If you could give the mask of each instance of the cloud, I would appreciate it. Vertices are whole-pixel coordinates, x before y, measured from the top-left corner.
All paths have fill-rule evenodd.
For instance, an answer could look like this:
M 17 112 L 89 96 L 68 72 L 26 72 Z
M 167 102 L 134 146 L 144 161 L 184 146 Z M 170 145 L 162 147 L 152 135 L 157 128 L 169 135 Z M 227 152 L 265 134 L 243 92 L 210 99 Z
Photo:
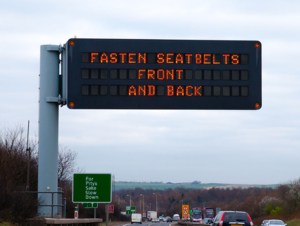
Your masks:
M 38 134 L 38 98 L 40 45 L 47 44 L 63 45 L 70 37 L 88 38 L 207 39 L 260 40 L 262 44 L 263 63 L 262 76 L 263 108 L 258 111 L 214 111 L 114 110 L 70 110 L 65 107 L 60 108 L 60 142 L 79 153 L 78 164 L 87 171 L 111 171 L 121 180 L 140 180 L 141 175 L 150 175 L 146 180 L 161 181 L 191 181 L 198 180 L 210 182 L 272 183 L 296 178 L 298 170 L 297 165 L 299 142 L 299 80 L 298 53 L 300 48 L 299 33 L 296 28 L 300 26 L 299 2 L 278 0 L 270 2 L 254 1 L 243 2 L 236 0 L 223 1 L 173 0 L 159 1 L 118 0 L 106 1 L 88 0 L 84 2 L 77 0 L 56 1 L 50 0 L 43 1 L 31 0 L 24 2 L 14 0 L 1 4 L 0 39 L 1 46 L 0 63 L 0 100 L 1 104 L 0 119 L 0 126 L 25 122 L 30 118 L 33 134 Z M 276 178 L 271 177 L 276 173 Z

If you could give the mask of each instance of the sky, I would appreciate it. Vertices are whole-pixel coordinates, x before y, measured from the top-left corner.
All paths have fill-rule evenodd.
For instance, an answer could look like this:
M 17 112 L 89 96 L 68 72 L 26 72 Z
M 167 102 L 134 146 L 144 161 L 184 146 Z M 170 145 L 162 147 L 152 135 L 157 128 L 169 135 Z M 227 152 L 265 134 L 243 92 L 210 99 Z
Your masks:
M 300 100 L 299 96 L 300 84 L 299 53 L 300 49 L 300 2 L 295 0 L 277 0 L 269 1 L 253 0 L 249 1 L 229 0 L 225 1 L 217 0 L 204 1 L 200 0 L 153 0 L 149 1 L 135 0 L 112 0 L 108 1 L 94 0 L 81 1 L 77 0 L 30 0 L 24 1 L 13 0 L 2 2 L 0 9 L 0 127 L 2 131 L 20 126 L 25 127 L 30 119 L 30 139 L 38 140 L 38 119 L 40 46 L 45 44 L 62 45 L 70 38 L 102 38 L 212 40 L 259 40 L 262 44 L 262 109 L 255 111 L 245 110 L 70 110 L 66 106 L 59 108 L 59 142 L 61 147 L 66 147 L 77 154 L 76 167 L 87 173 L 112 173 L 116 181 L 177 182 L 190 182 L 194 181 L 245 184 L 263 184 L 286 183 L 300 178 Z

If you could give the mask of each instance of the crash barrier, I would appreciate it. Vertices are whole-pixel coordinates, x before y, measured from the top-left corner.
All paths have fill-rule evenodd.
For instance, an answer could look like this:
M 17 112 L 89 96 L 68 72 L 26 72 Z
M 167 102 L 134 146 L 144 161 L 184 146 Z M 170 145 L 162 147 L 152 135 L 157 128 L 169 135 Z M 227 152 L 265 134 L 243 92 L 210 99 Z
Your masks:
M 211 226 L 208 224 L 201 224 L 197 222 L 183 221 L 180 221 L 176 222 L 180 225 L 187 226 L 195 225 L 200 226 Z
M 31 219 L 27 221 L 26 226 L 59 226 L 57 225 L 66 226 L 100 226 L 100 222 L 101 223 L 104 221 L 102 219 L 96 218 L 88 218 L 78 219 L 56 218 L 34 218 L 36 219 Z
M 83 219 L 77 218 L 78 219 L 70 218 L 64 218 L 66 215 L 66 200 L 63 193 L 61 189 L 56 192 L 47 192 L 27 191 L 24 193 L 35 196 L 38 204 L 37 208 L 39 207 L 50 208 L 51 218 L 45 217 L 37 217 L 29 219 L 22 223 L 22 226 L 52 226 L 56 225 L 69 226 L 99 226 L 104 221 L 99 218 L 81 218 Z M 47 204 L 43 204 L 43 200 L 38 200 L 39 194 L 47 195 L 51 199 L 51 203 Z
M 45 208 L 49 208 L 51 213 L 51 218 L 56 217 L 65 217 L 66 215 L 66 199 L 62 190 L 61 189 L 59 187 L 57 192 L 50 192 L 52 191 L 47 192 L 27 191 L 23 192 L 26 194 L 35 196 L 35 199 L 38 200 L 37 205 L 38 205 L 37 208 L 41 207 Z M 48 197 L 51 201 L 52 202 L 48 204 L 44 204 L 43 200 L 38 197 L 41 194 L 45 196 L 43 197 Z

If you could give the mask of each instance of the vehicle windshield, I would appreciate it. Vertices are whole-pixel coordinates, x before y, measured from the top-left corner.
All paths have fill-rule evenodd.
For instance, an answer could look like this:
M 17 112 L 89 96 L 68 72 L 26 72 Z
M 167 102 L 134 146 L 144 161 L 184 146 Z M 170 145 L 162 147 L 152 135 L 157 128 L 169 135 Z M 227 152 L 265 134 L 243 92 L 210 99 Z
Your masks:
M 268 223 L 270 224 L 275 225 L 284 225 L 284 222 L 280 220 L 272 220 Z
M 207 209 L 206 212 L 206 217 L 213 218 L 214 216 L 214 211 L 209 209 Z
M 197 219 L 201 217 L 201 213 L 199 212 L 197 213 L 193 213 L 193 218 L 196 218 Z
M 229 213 L 225 213 L 225 221 L 232 222 L 238 221 L 241 222 L 248 222 L 247 214 L 246 213 L 232 212 L 227 212 Z

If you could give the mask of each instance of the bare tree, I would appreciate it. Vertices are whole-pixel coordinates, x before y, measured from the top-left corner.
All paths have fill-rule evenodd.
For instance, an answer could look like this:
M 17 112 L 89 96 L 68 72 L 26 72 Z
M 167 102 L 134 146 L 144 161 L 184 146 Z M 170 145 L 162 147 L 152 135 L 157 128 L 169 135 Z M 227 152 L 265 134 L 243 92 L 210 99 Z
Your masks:
M 15 152 L 22 152 L 24 149 L 26 142 L 25 144 L 24 128 L 20 126 L 17 126 L 16 128 L 12 130 L 8 130 L 8 129 L 1 133 L 0 139 L 0 143 L 1 147 L 7 149 L 7 150 L 11 150 Z
M 60 147 L 58 158 L 58 178 L 59 184 L 63 183 L 64 182 L 69 181 L 72 179 L 72 175 L 76 169 L 75 166 L 75 162 L 77 155 L 78 154 L 74 152 L 69 149 L 70 148 L 64 147 Z
M 10 219 L 15 222 L 27 217 L 31 217 L 35 214 L 36 198 L 29 197 L 24 192 L 27 181 L 27 168 L 30 173 L 30 188 L 36 189 L 37 185 L 37 160 L 34 154 L 30 159 L 26 151 L 26 140 L 24 130 L 20 125 L 14 129 L 10 130 L 1 131 L 0 138 L 0 207 L 0 211 L 4 219 Z M 32 150 L 34 151 L 36 145 L 32 145 Z M 27 167 L 30 160 L 30 166 L 28 169 Z

